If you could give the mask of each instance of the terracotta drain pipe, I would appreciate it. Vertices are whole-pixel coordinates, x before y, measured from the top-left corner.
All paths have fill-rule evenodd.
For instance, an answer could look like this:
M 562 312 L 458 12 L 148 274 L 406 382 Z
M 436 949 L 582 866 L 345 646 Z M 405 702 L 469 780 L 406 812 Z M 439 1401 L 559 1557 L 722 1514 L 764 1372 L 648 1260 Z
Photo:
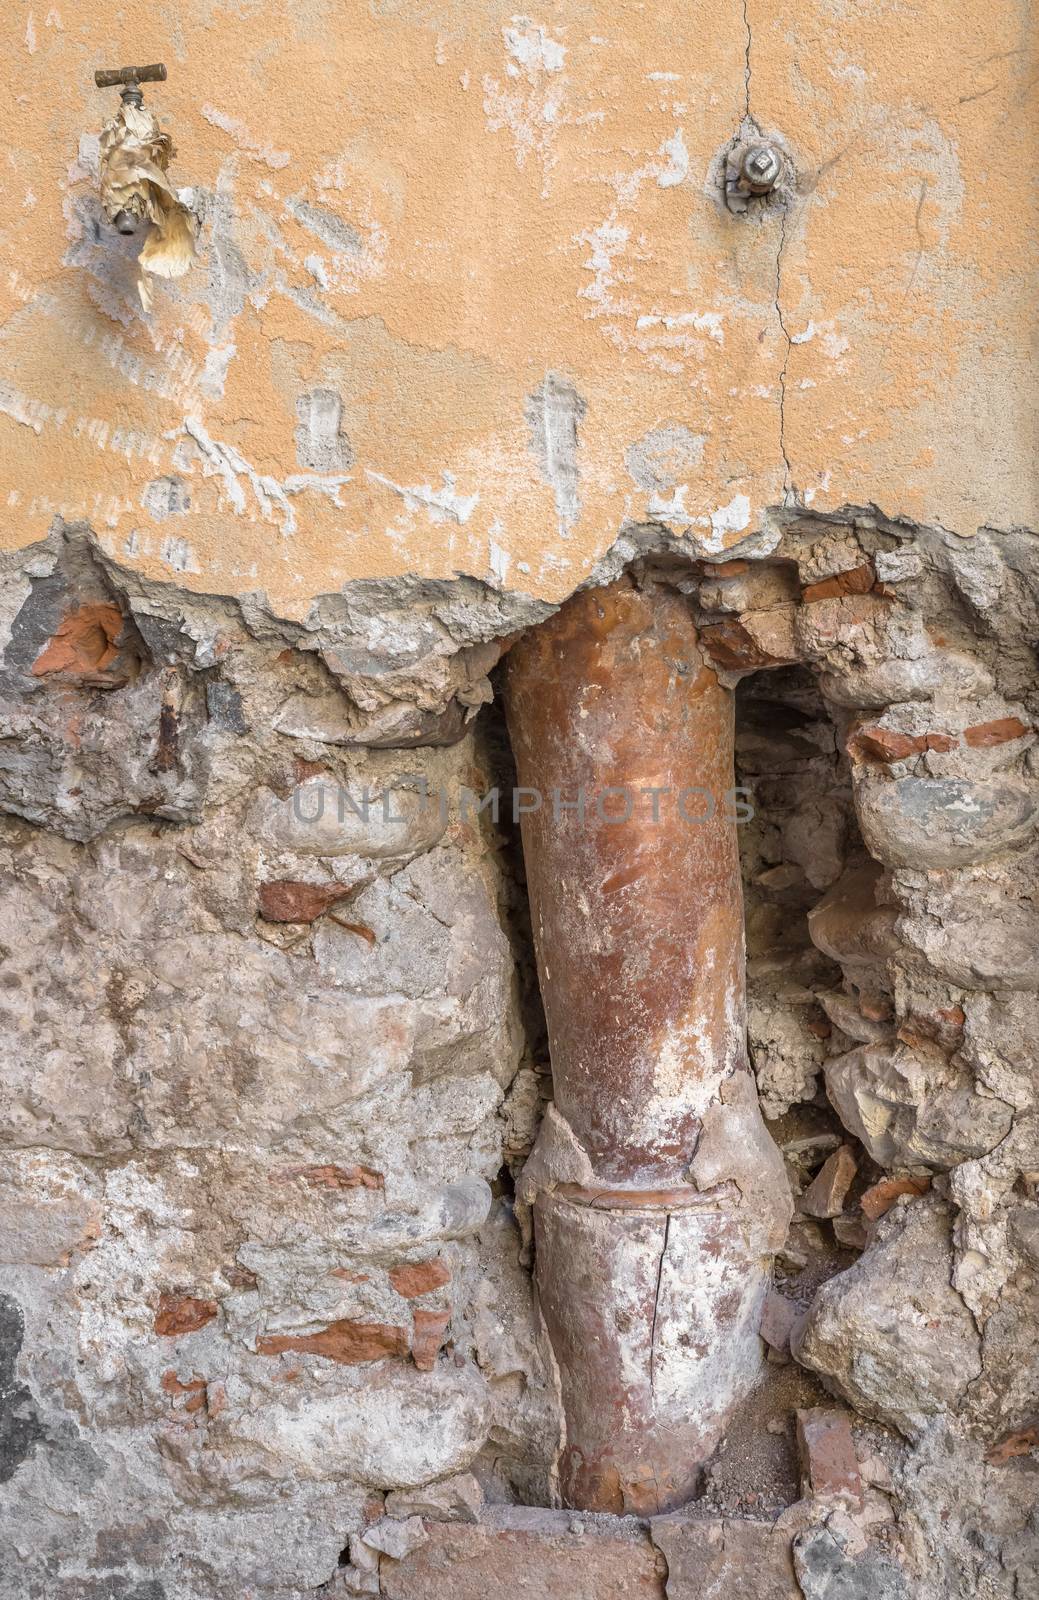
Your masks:
M 648 1514 L 687 1502 L 737 1400 L 755 1383 L 761 1360 L 758 1326 L 771 1249 L 784 1235 L 791 1204 L 780 1157 L 764 1129 L 746 1060 L 742 897 L 735 829 L 732 698 L 701 653 L 686 600 L 667 586 L 636 587 L 627 577 L 609 588 L 582 592 L 512 647 L 506 670 L 506 714 L 521 788 L 518 795 L 539 975 L 549 1032 L 555 1098 L 520 1187 L 534 1207 L 537 1284 L 560 1375 L 566 1432 L 559 1468 L 563 1503 L 586 1510 Z

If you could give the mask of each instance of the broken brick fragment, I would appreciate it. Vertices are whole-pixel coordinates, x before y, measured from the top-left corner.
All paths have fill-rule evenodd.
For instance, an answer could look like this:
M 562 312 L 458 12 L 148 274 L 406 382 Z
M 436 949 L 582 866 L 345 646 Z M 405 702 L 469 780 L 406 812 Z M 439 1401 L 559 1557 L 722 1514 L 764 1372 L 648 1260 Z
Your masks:
M 927 747 L 927 737 L 909 735 L 875 724 L 859 727 L 847 739 L 847 751 L 852 760 L 871 760 L 887 764 L 905 759 L 914 754 L 923 752 Z
M 797 1433 L 802 1475 L 802 1492 L 805 1496 L 829 1500 L 839 1499 L 857 1506 L 862 1503 L 862 1481 L 848 1418 L 843 1412 L 824 1406 L 797 1410 Z
M 406 1298 L 414 1298 L 425 1294 L 448 1283 L 451 1277 L 450 1270 L 442 1259 L 438 1257 L 416 1263 L 404 1264 L 389 1271 L 389 1281 L 397 1293 Z
M 868 593 L 873 586 L 875 577 L 873 569 L 869 562 L 854 568 L 834 575 L 806 586 L 802 591 L 802 600 L 807 603 L 842 597 L 846 595 Z
M 342 1364 L 357 1364 L 394 1358 L 403 1358 L 408 1352 L 407 1330 L 400 1326 L 341 1319 L 311 1334 L 266 1335 L 257 1340 L 257 1354 L 273 1355 L 289 1352 L 319 1355 Z
M 383 1174 L 366 1166 L 354 1165 L 347 1167 L 334 1164 L 296 1166 L 279 1170 L 272 1177 L 273 1182 L 284 1183 L 299 1178 L 309 1187 L 345 1191 L 359 1188 L 382 1190 L 385 1182 Z
M 829 1156 L 812 1182 L 801 1197 L 800 1210 L 807 1215 L 821 1219 L 837 1217 L 842 1213 L 846 1196 L 857 1171 L 857 1162 L 850 1146 L 845 1144 Z
M 929 1180 L 924 1178 L 896 1177 L 881 1179 L 863 1193 L 860 1203 L 863 1214 L 872 1221 L 876 1221 L 890 1209 L 897 1199 L 904 1195 L 917 1198 L 926 1193 L 930 1185 Z
M 963 735 L 965 743 L 972 748 L 989 748 L 1022 737 L 1031 730 L 1018 718 L 1013 716 L 994 720 L 966 728 Z
M 183 1405 L 176 1408 L 189 1414 L 193 1414 L 204 1408 L 206 1401 L 207 1381 L 203 1378 L 194 1378 L 182 1383 L 177 1377 L 175 1370 L 171 1369 L 162 1374 L 161 1385 L 163 1391 L 175 1400 L 181 1396 L 187 1396 Z
M 154 1331 L 160 1335 L 174 1337 L 201 1329 L 216 1317 L 219 1309 L 216 1301 L 188 1295 L 176 1295 L 164 1292 L 160 1296 L 159 1304 L 154 1319 Z
M 897 1038 L 912 1047 L 925 1049 L 936 1044 L 943 1049 L 950 1050 L 958 1048 L 962 1041 L 963 1030 L 966 1018 L 962 1007 L 956 1005 L 927 1012 L 914 1012 L 898 1030 Z
M 279 923 L 310 923 L 325 913 L 333 906 L 349 898 L 355 891 L 353 887 L 345 887 L 339 884 L 316 885 L 301 881 L 289 880 L 272 880 L 258 886 L 258 911 L 264 920 Z
M 109 603 L 93 603 L 78 607 L 67 615 L 33 664 L 31 673 L 37 677 L 58 674 L 65 678 L 104 687 L 117 687 L 129 679 L 129 666 L 119 649 L 119 640 L 125 625 L 125 619 L 117 607 Z
M 416 1308 L 413 1314 L 413 1333 L 411 1351 L 415 1366 L 420 1370 L 427 1371 L 433 1369 L 451 1318 L 451 1308 L 427 1311 Z
M 704 626 L 699 631 L 699 639 L 703 649 L 713 663 L 725 670 L 746 671 L 761 667 L 784 664 L 796 659 L 796 648 L 793 642 L 792 627 L 793 607 L 747 614 Z

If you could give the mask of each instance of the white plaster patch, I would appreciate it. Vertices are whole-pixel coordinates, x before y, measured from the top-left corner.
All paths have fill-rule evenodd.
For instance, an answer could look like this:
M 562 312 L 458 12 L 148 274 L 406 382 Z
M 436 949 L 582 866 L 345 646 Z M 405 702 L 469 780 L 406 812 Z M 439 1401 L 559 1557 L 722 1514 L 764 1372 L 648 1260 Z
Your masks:
M 296 518 L 282 485 L 270 475 L 260 474 L 233 445 L 213 440 L 198 417 L 187 417 L 182 430 L 195 442 L 202 457 L 204 475 L 217 475 L 222 479 L 226 496 L 236 515 L 245 515 L 247 511 L 247 494 L 240 480 L 243 476 L 251 488 L 263 518 L 270 521 L 276 512 L 282 517 L 282 533 L 287 534 L 296 532 Z
M 514 17 L 511 25 L 502 30 L 507 52 L 514 59 L 506 68 L 514 76 L 520 67 L 529 70 L 541 69 L 549 73 L 562 71 L 565 62 L 566 48 L 548 34 L 543 26 L 534 24 L 524 17 Z
M 403 486 L 370 469 L 366 469 L 366 477 L 389 489 L 403 499 L 408 510 L 414 512 L 424 509 L 432 522 L 439 523 L 449 521 L 462 525 L 467 522 L 479 500 L 479 493 L 468 496 L 460 495 L 456 489 L 454 476 L 445 470 L 442 474 L 443 481 L 442 488 L 436 490 L 429 484 L 413 486 Z
M 282 486 L 286 495 L 293 496 L 312 490 L 322 494 L 338 509 L 345 509 L 339 493 L 342 486 L 352 481 L 351 475 L 331 476 L 323 476 L 308 473 L 291 475 L 284 480 Z
M 215 400 L 223 398 L 227 375 L 230 363 L 236 353 L 236 346 L 232 341 L 212 348 L 207 354 L 199 381 L 199 389 L 207 398 Z
M 710 516 L 712 531 L 715 539 L 720 540 L 728 534 L 741 532 L 748 526 L 750 519 L 751 505 L 748 495 L 738 493 L 727 505 L 717 508 Z
M 272 145 L 263 143 L 252 135 L 246 125 L 239 119 L 221 111 L 208 103 L 201 107 L 202 114 L 209 123 L 230 135 L 239 149 L 249 156 L 276 170 L 286 167 L 292 158 L 290 152 L 276 149 Z
M 542 167 L 542 196 L 548 195 L 551 171 L 555 163 L 553 145 L 557 127 L 564 119 L 562 111 L 567 81 L 562 74 L 567 50 L 540 25 L 523 16 L 515 16 L 502 32 L 506 56 L 504 84 L 488 74 L 483 78 L 484 110 L 490 132 L 508 129 L 512 137 L 516 163 L 521 170 L 531 154 L 537 155 Z
M 636 321 L 636 331 L 646 331 L 659 326 L 670 332 L 691 329 L 701 332 L 706 332 L 711 339 L 720 344 L 724 344 L 724 332 L 722 326 L 722 314 L 718 312 L 701 312 L 691 311 L 674 315 L 650 314 L 640 314 Z
M 667 165 L 658 173 L 657 182 L 660 187 L 666 188 L 680 184 L 687 178 L 689 171 L 689 155 L 680 128 L 672 137 L 664 142 L 660 153 L 668 158 Z
M 201 570 L 192 547 L 188 541 L 181 537 L 172 535 L 164 539 L 160 551 L 160 559 L 173 570 L 181 573 L 185 572 L 200 573 Z
M 511 562 L 511 555 L 497 541 L 497 536 L 504 532 L 500 520 L 496 518 L 492 526 L 489 537 L 489 551 L 488 564 L 492 579 L 498 585 L 504 587 Z
M 676 486 L 669 499 L 657 493 L 650 496 L 647 502 L 647 514 L 652 519 L 687 527 L 691 525 L 692 518 L 685 504 L 685 497 L 689 490 L 689 484 L 682 484 Z

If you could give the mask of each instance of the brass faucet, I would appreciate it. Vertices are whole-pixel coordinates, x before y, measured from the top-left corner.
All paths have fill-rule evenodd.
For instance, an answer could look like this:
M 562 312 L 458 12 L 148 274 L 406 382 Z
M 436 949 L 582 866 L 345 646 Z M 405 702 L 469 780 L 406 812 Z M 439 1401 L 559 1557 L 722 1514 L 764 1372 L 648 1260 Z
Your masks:
M 176 150 L 168 133 L 161 130 L 154 114 L 145 108 L 140 84 L 166 81 L 166 65 L 157 63 L 144 66 L 97 70 L 94 83 L 100 88 L 121 86 L 121 108 L 102 130 L 100 145 L 100 197 L 105 214 L 122 235 L 134 234 L 142 222 L 148 222 L 148 232 L 138 260 L 142 273 L 138 288 L 144 310 L 151 310 L 151 296 L 143 273 L 174 279 L 186 273 L 195 258 L 194 221 L 170 184 L 166 173 Z

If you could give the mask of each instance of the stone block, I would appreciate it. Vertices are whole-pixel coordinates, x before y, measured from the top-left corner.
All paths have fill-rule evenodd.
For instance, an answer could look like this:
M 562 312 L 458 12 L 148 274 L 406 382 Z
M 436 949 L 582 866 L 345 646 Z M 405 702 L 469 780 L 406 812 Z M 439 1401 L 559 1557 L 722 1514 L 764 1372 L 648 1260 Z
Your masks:
M 800 1210 L 810 1216 L 822 1219 L 837 1217 L 842 1213 L 846 1196 L 857 1171 L 857 1164 L 850 1146 L 845 1144 L 827 1158 L 819 1172 L 805 1191 L 800 1202 Z
M 427 1541 L 400 1561 L 385 1558 L 381 1564 L 382 1591 L 387 1600 L 543 1600 L 556 1595 L 572 1600 L 665 1600 L 665 1564 L 652 1544 L 646 1524 L 636 1519 L 519 1507 L 490 1509 L 479 1524 L 426 1522 Z
M 681 1513 L 654 1519 L 650 1526 L 653 1541 L 667 1560 L 666 1600 L 780 1600 L 800 1600 L 800 1593 L 794 1575 L 789 1540 L 770 1523 L 737 1519 L 707 1519 Z

